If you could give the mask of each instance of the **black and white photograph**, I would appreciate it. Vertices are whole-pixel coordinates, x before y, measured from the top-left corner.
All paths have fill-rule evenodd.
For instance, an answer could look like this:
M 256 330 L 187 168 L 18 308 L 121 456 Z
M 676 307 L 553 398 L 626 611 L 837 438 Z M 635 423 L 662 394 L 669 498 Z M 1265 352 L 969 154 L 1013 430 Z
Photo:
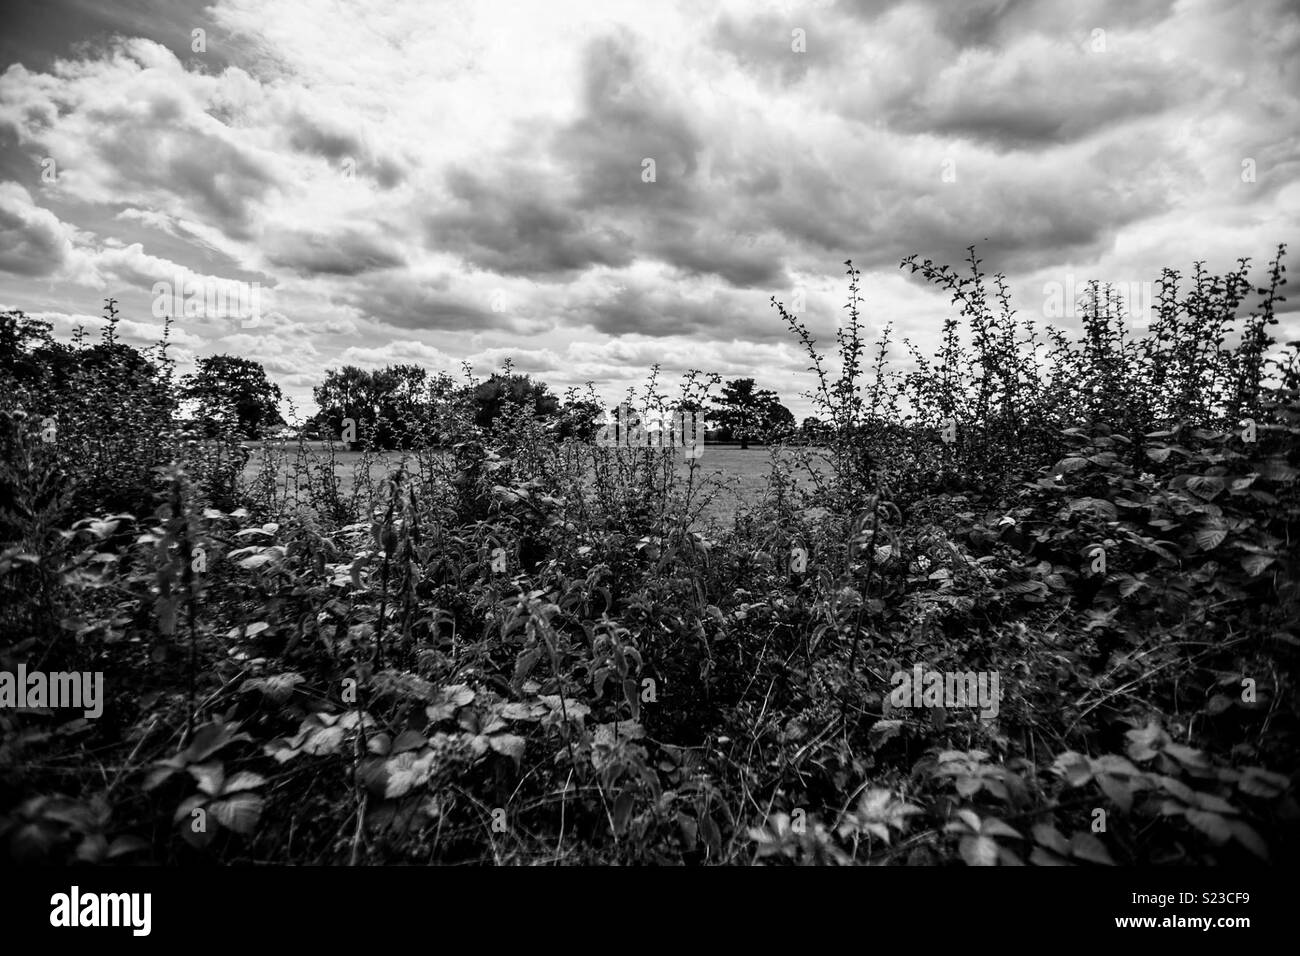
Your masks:
M 1129 881 L 1058 917 L 1115 939 L 1159 927 L 1235 940 L 1261 925 L 1251 884 L 1300 852 L 1300 317 L 1286 274 L 1300 234 L 1300 7 L 1287 0 L 5 0 L 0 27 L 0 856 L 11 875 L 53 880 L 57 892 L 21 923 L 149 936 L 149 898 L 120 888 L 277 870 L 286 890 L 320 872 L 450 870 L 828 866 L 859 901 L 888 890 L 886 874 L 844 880 L 846 867 L 925 868 L 915 887 L 990 887 L 971 867 L 1020 868 L 1027 893 L 1076 879 Z

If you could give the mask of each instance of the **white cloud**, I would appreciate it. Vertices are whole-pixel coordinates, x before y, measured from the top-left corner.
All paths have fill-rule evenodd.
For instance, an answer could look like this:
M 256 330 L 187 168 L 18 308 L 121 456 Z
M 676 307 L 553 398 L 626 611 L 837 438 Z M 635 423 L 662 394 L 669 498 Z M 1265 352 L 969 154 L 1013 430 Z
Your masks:
M 217 0 L 204 13 L 211 54 L 192 54 L 124 19 L 120 42 L 85 47 L 69 22 L 67 56 L 43 68 L 13 64 L 0 77 L 0 135 L 13 137 L 15 181 L 0 183 L 0 262 L 13 300 L 30 310 L 95 311 L 101 293 L 118 296 L 134 321 L 149 319 L 151 285 L 175 275 L 228 289 L 260 282 L 268 315 L 252 330 L 229 318 L 178 322 L 195 354 L 232 350 L 268 363 L 300 401 L 327 366 L 411 361 L 455 371 L 463 358 L 494 367 L 506 356 L 558 386 L 594 379 L 617 391 L 657 362 L 675 375 L 692 366 L 758 378 L 803 413 L 795 394 L 813 384 L 768 299 L 806 290 L 810 328 L 829 338 L 844 303 L 843 259 L 862 265 L 869 323 L 893 318 L 896 336 L 932 345 L 948 302 L 896 269 L 908 253 L 956 263 L 969 243 L 980 243 L 986 267 L 1008 271 L 1022 310 L 1038 308 L 1042 281 L 1068 272 L 1127 281 L 1207 257 L 1216 270 L 1294 238 L 1300 219 L 1300 18 L 1282 2 L 1090 0 L 1066 7 L 1038 2 L 726 2 L 722 4 L 561 3 L 287 0 Z M 39 183 L 43 157 L 56 160 L 58 180 Z M 806 52 L 791 50 L 791 29 L 805 30 Z M 656 159 L 656 182 L 642 181 L 644 158 Z M 1242 161 L 1250 158 L 1257 181 L 1241 182 Z M 1089 45 L 1097 27 L 1106 30 L 1104 51 Z M 955 182 L 941 178 L 946 159 L 954 160 Z

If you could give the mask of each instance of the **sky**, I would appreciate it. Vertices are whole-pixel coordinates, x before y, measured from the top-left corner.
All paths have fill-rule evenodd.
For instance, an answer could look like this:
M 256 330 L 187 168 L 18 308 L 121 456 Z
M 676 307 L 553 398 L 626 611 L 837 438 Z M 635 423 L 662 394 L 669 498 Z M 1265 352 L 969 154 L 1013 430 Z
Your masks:
M 974 243 L 987 271 L 1004 271 L 1021 316 L 1051 317 L 1053 294 L 1094 277 L 1130 291 L 1138 307 L 1162 268 L 1225 270 L 1247 255 L 1262 269 L 1280 242 L 1300 251 L 1300 5 L 1279 0 L 1168 2 L 1154 0 L 810 2 L 438 2 L 434 0 L 6 0 L 0 16 L 0 305 L 49 320 L 64 339 L 80 324 L 96 333 L 105 297 L 118 299 L 124 341 L 150 345 L 173 309 L 172 353 L 185 372 L 199 356 L 229 354 L 257 359 L 302 412 L 326 368 L 406 362 L 459 375 L 462 361 L 486 376 L 508 359 L 558 392 L 590 381 L 607 400 L 643 383 L 655 363 L 669 386 L 692 367 L 774 389 L 799 417 L 810 412 L 808 361 L 769 301 L 802 302 L 801 320 L 826 343 L 846 305 L 845 259 L 861 268 L 866 329 L 933 348 L 950 302 L 898 264 L 908 254 L 957 265 Z M 1300 293 L 1293 292 L 1277 336 L 1300 338 Z M 197 289 L 211 308 L 184 308 Z

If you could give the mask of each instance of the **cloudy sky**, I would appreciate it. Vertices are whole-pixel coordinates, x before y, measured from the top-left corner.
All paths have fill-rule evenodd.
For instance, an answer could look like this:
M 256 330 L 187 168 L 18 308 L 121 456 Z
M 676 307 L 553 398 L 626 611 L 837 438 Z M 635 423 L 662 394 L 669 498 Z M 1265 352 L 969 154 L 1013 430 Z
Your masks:
M 258 288 L 259 322 L 246 328 L 237 315 L 181 316 L 173 333 L 180 361 L 222 352 L 255 358 L 308 411 L 311 386 L 328 366 L 412 362 L 455 373 L 466 358 L 485 374 L 507 357 L 559 390 L 591 380 L 610 398 L 660 364 L 671 379 L 691 367 L 756 378 L 805 414 L 806 364 L 768 301 L 804 291 L 808 327 L 829 337 L 845 302 L 844 259 L 862 267 L 869 329 L 892 317 L 897 333 L 930 345 L 948 303 L 897 267 L 908 253 L 955 263 L 976 242 L 988 268 L 1006 271 L 1021 312 L 1042 315 L 1045 283 L 1096 278 L 1132 287 L 1203 258 L 1216 271 L 1300 237 L 1300 11 L 1283 0 L 1168 2 L 1157 0 L 809 2 L 432 2 L 428 0 L 5 0 L 0 38 L 0 304 L 48 318 L 64 337 L 80 322 L 94 329 L 104 296 L 120 299 L 128 342 L 154 340 L 155 283 L 182 281 L 232 291 Z M 1297 338 L 1300 312 L 1290 312 L 1278 332 Z

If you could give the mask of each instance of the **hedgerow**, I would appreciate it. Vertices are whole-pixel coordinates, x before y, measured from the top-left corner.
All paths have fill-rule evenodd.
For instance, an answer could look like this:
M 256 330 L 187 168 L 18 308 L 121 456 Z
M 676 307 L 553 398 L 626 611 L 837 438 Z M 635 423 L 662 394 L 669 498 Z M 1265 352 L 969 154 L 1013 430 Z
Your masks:
M 797 317 L 776 306 L 812 359 L 825 444 L 772 433 L 773 469 L 767 493 L 722 525 L 702 518 L 721 478 L 679 449 L 602 447 L 576 421 L 558 429 L 512 404 L 486 424 L 452 399 L 402 432 L 427 436 L 372 483 L 369 451 L 346 493 L 329 456 L 304 441 L 269 442 L 249 483 L 234 438 L 190 438 L 180 429 L 165 343 L 143 365 L 115 345 L 113 309 L 99 346 L 61 347 L 23 316 L 5 316 L 3 522 L 4 668 L 103 672 L 109 697 L 98 720 L 48 708 L 0 709 L 0 843 L 19 862 L 590 863 L 1193 864 L 1284 859 L 1295 847 L 1298 476 L 1300 472 L 1300 342 L 1279 353 L 1269 333 L 1285 279 L 1281 249 L 1250 313 L 1247 262 L 1226 277 L 1166 272 L 1155 318 L 1144 336 L 1123 326 L 1121 302 L 1094 285 L 1077 336 L 1016 320 L 1002 276 L 986 277 L 972 249 L 967 271 L 904 261 L 954 298 L 939 352 L 893 371 L 887 330 L 869 353 L 856 269 L 832 362 Z M 896 675 L 926 673 L 995 675 L 1002 690 L 993 715 L 947 701 L 899 702 Z M 653 377 L 639 401 L 644 411 L 701 407 L 717 379 L 695 373 L 670 397 Z

